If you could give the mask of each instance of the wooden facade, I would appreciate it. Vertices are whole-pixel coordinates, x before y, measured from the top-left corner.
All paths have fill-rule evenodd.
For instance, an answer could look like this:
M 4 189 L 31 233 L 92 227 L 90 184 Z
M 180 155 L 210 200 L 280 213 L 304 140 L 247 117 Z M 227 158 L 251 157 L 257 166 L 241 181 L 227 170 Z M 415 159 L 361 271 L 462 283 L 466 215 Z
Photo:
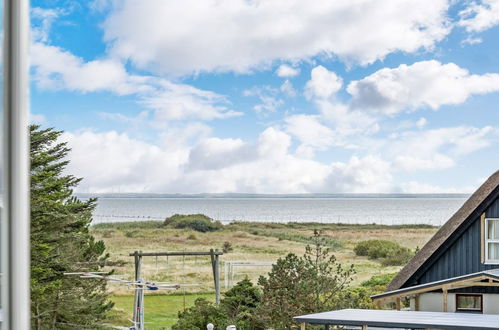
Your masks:
M 485 264 L 482 255 L 483 240 L 482 221 L 484 221 L 483 213 L 486 218 L 499 218 L 499 189 L 495 189 L 495 191 L 484 200 L 480 208 L 473 212 L 471 217 L 462 223 L 460 228 L 449 237 L 447 242 L 440 247 L 409 279 L 402 287 L 407 287 L 441 280 L 459 276 L 498 268 L 499 264 Z M 471 288 L 459 289 L 463 292 L 499 293 L 498 287 L 481 287 L 479 288 Z

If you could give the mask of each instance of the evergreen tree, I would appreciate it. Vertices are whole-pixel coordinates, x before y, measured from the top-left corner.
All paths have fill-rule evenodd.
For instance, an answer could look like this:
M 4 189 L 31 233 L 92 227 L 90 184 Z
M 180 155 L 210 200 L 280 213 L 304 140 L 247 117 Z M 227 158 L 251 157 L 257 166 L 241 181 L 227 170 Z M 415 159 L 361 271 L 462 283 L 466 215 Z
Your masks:
M 258 283 L 263 289 L 262 299 L 257 312 L 257 317 L 265 324 L 266 328 L 283 329 L 291 329 L 298 326 L 292 318 L 295 316 L 355 306 L 360 300 L 360 293 L 348 291 L 349 285 L 355 272 L 353 266 L 344 268 L 330 252 L 323 236 L 318 231 L 314 231 L 313 246 L 307 245 L 305 255 L 301 257 L 291 253 L 284 258 L 280 258 L 273 266 L 267 277 L 261 276 Z M 344 301 L 345 297 L 355 298 L 354 302 Z
M 30 128 L 31 136 L 31 288 L 32 329 L 65 329 L 98 328 L 106 313 L 113 305 L 107 301 L 105 281 L 93 279 L 81 279 L 76 276 L 65 276 L 64 272 L 85 272 L 98 271 L 108 257 L 105 253 L 105 247 L 103 241 L 95 241 L 89 230 L 92 211 L 96 205 L 96 198 L 83 201 L 73 196 L 73 189 L 82 179 L 63 173 L 69 162 L 66 157 L 70 150 L 66 144 L 57 141 L 62 133 L 51 129 L 42 129 L 34 124 Z

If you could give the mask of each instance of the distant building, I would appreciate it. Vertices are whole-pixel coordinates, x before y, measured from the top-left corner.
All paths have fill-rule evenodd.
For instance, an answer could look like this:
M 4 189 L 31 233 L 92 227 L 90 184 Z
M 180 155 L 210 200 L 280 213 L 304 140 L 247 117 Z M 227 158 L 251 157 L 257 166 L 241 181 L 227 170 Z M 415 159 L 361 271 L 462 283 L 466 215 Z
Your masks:
M 410 309 L 416 311 L 451 312 L 466 312 L 490 314 L 499 314 L 499 170 L 486 181 L 440 229 L 399 273 L 390 284 L 387 292 L 372 297 L 374 301 L 379 303 L 394 302 L 399 310 L 401 299 L 410 298 Z

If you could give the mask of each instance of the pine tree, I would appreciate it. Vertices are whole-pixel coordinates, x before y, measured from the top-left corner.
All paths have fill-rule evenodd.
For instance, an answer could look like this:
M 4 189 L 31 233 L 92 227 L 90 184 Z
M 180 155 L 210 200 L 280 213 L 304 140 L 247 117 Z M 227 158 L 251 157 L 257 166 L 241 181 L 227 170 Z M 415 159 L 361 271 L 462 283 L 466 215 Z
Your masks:
M 96 205 L 96 199 L 80 200 L 73 196 L 73 188 L 77 186 L 82 179 L 64 173 L 69 162 L 66 158 L 70 150 L 65 143 L 57 142 L 62 132 L 51 129 L 43 129 L 34 125 L 30 127 L 31 137 L 31 289 L 32 329 L 65 329 L 98 328 L 112 304 L 107 299 L 105 280 L 81 279 L 76 276 L 65 276 L 64 272 L 85 272 L 98 271 L 108 257 L 106 253 L 103 241 L 95 241 L 89 230 L 93 210 Z

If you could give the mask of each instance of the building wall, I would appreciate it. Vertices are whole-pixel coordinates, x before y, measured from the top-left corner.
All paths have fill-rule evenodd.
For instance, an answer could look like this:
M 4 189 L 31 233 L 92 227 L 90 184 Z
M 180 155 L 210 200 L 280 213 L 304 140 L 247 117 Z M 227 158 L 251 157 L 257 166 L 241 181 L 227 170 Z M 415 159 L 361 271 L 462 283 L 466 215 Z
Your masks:
M 417 273 L 405 286 L 409 286 L 431 282 L 490 269 L 499 268 L 499 265 L 486 265 L 481 263 L 481 234 L 480 217 L 478 216 L 468 221 L 469 227 L 461 234 L 456 239 L 452 245 L 446 247 L 445 251 L 425 270 Z M 487 217 L 499 218 L 499 198 L 495 198 L 485 212 Z M 499 288 L 474 288 L 459 290 L 462 292 L 472 292 L 469 290 L 477 291 L 477 293 L 483 293 L 487 292 L 494 293 L 499 293 Z
M 443 312 L 443 293 L 426 293 L 420 294 L 419 303 L 419 311 Z M 499 314 L 499 294 L 483 294 L 483 314 Z M 455 293 L 448 293 L 448 312 L 456 312 L 456 302 Z M 411 297 L 410 304 L 410 310 L 415 311 L 415 299 Z

